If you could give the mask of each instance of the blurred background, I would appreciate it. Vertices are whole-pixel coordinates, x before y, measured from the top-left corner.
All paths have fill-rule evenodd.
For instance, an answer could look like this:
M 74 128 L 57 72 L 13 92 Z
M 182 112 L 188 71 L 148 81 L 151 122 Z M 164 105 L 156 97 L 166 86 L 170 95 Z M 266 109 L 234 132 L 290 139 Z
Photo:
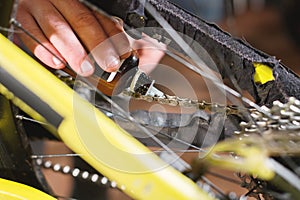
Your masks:
M 300 1 L 296 0 L 170 0 L 173 2 L 188 10 L 194 14 L 199 16 L 207 21 L 216 23 L 224 30 L 236 37 L 242 38 L 254 47 L 263 51 L 275 57 L 280 60 L 286 65 L 291 68 L 298 74 L 300 74 L 300 20 Z

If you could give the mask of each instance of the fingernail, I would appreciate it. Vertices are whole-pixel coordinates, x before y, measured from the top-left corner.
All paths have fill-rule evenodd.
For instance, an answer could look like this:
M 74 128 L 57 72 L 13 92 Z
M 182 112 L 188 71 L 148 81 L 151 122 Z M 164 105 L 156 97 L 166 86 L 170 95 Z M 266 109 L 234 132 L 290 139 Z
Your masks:
M 54 56 L 52 59 L 54 64 L 57 66 L 59 66 L 63 64 L 61 60 L 58 58 Z
M 111 57 L 109 58 L 108 58 L 106 63 L 107 63 L 106 69 L 107 68 L 118 68 L 120 64 L 120 59 L 115 57 Z
M 94 70 L 93 66 L 86 60 L 84 60 L 81 65 L 81 72 L 84 74 L 89 73 Z

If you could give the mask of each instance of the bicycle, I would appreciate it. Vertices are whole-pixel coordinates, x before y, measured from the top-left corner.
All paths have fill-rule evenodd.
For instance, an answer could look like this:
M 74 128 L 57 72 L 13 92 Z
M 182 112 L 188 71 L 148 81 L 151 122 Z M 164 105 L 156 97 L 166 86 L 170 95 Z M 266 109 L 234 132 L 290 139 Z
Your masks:
M 196 107 L 200 109 L 209 109 L 211 116 L 202 114 L 200 118 L 206 123 L 210 119 L 211 123 L 220 124 L 224 123 L 224 114 L 231 115 L 244 119 L 248 119 L 249 123 L 240 124 L 241 129 L 236 129 L 236 134 L 240 135 L 242 140 L 233 139 L 218 143 L 209 151 L 204 152 L 205 156 L 196 160 L 194 167 L 190 169 L 185 162 L 180 161 L 174 152 L 162 143 L 173 167 L 167 166 L 157 156 L 126 133 L 93 106 L 70 89 L 49 72 L 1 36 L 0 43 L 7 48 L 1 50 L 0 56 L 1 74 L 1 93 L 21 108 L 35 119 L 43 123 L 73 150 L 98 171 L 115 182 L 118 188 L 134 198 L 152 199 L 156 198 L 167 199 L 171 197 L 181 199 L 233 199 L 237 197 L 224 194 L 216 188 L 208 191 L 204 191 L 208 183 L 203 174 L 207 173 L 205 169 L 215 165 L 251 174 L 258 177 L 240 175 L 250 194 L 259 199 L 261 194 L 266 198 L 272 195 L 278 198 L 285 197 L 275 190 L 270 193 L 263 180 L 271 180 L 288 194 L 295 198 L 299 195 L 299 189 L 297 183 L 299 179 L 296 174 L 268 156 L 282 154 L 276 148 L 267 145 L 267 141 L 275 142 L 283 140 L 286 135 L 282 135 L 282 127 L 289 127 L 298 130 L 297 124 L 289 124 L 291 115 L 296 123 L 299 102 L 293 98 L 288 104 L 281 104 L 277 102 L 271 110 L 259 106 L 241 95 L 241 89 L 248 91 L 259 105 L 271 106 L 273 101 L 277 100 L 286 101 L 285 97 L 294 96 L 299 99 L 298 85 L 299 81 L 298 76 L 286 68 L 277 60 L 245 44 L 240 40 L 235 40 L 212 24 L 207 23 L 189 14 L 167 1 L 151 0 L 144 5 L 136 1 L 116 1 L 118 9 L 110 8 L 104 1 L 102 7 L 107 13 L 123 18 L 128 27 L 128 33 L 135 37 L 140 37 L 142 32 L 165 43 L 185 56 L 189 55 L 193 62 L 198 62 L 197 55 L 190 54 L 183 49 L 181 45 L 195 40 L 201 42 L 202 46 L 210 52 L 214 52 L 211 56 L 216 63 L 220 72 L 223 76 L 227 74 L 239 93 L 225 86 L 225 90 L 256 109 L 252 110 L 247 109 L 241 105 L 236 107 L 172 97 L 168 95 L 145 95 L 144 90 L 148 91 L 155 84 L 142 74 L 134 72 L 134 76 L 137 81 L 133 85 L 133 90 L 127 91 L 128 95 L 139 99 L 177 105 Z M 132 123 L 145 132 L 148 137 L 152 137 L 148 130 L 133 120 L 108 98 L 99 94 L 113 105 L 115 110 L 111 112 Z M 194 65 L 170 51 L 165 52 L 186 65 L 211 81 L 216 81 L 215 77 L 194 67 Z M 151 160 L 152 164 L 160 170 L 154 172 L 149 166 L 150 161 L 144 163 L 135 155 L 137 151 Z M 164 28 L 168 24 L 161 15 L 167 18 L 171 25 L 167 29 L 147 29 L 146 26 L 157 27 L 159 21 Z M 103 134 L 98 135 L 92 134 L 94 130 L 99 130 L 97 122 L 101 122 Z M 174 30 L 185 33 L 183 42 L 180 46 L 176 42 L 182 40 Z M 292 132 L 287 134 L 290 141 L 297 141 L 297 136 Z M 200 187 L 191 180 L 197 181 L 199 178 L 207 182 Z M 296 155 L 298 150 L 286 148 L 285 153 Z M 271 130 L 280 132 L 276 135 L 272 133 L 269 139 L 264 133 Z M 147 18 L 140 15 L 140 9 L 145 5 Z M 141 77 L 146 79 L 146 83 L 137 86 Z M 257 135 L 244 138 L 241 134 L 248 135 L 255 132 Z M 96 122 L 85 120 L 96 115 Z M 223 51 L 228 53 L 226 60 L 222 60 Z M 110 155 L 103 155 L 106 149 L 110 149 Z M 92 9 L 99 9 L 82 0 Z M 260 73 L 260 69 L 268 72 L 266 76 Z M 124 160 L 121 164 L 116 158 L 111 162 L 113 157 Z M 283 141 L 279 150 L 287 146 Z M 102 147 L 93 142 L 100 140 Z M 230 76 L 229 69 L 234 72 L 234 77 Z M 229 156 L 218 152 L 231 152 Z M 129 172 L 143 172 L 143 177 L 138 173 L 126 173 Z M 122 147 L 120 152 L 114 145 Z M 174 168 L 181 170 L 184 174 L 177 172 Z M 179 115 L 173 114 L 173 121 Z M 195 120 L 191 115 L 187 115 L 189 119 Z M 279 174 L 285 181 L 279 180 Z M 86 87 L 94 88 L 94 84 Z M 243 70 L 239 69 L 238 66 L 243 66 Z M 235 118 L 229 119 L 234 123 Z M 295 163 L 290 161 L 283 164 Z M 278 87 L 282 93 L 277 92 Z M 233 133 L 232 129 L 226 131 Z M 83 131 L 84 135 L 77 133 Z M 33 68 L 35 73 L 30 73 Z M 106 142 L 107 138 L 112 143 Z M 158 124 L 151 122 L 153 126 Z M 1 191 L 7 191 L 4 187 Z M 172 128 L 170 124 L 166 127 Z M 64 102 L 62 106 L 59 102 Z M 198 36 L 202 34 L 203 38 Z

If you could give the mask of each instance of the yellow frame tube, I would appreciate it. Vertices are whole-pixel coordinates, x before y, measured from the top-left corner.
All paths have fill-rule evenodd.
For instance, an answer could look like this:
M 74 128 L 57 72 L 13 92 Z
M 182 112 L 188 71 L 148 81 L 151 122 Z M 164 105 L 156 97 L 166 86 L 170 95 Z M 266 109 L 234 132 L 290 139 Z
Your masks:
M 76 153 L 80 154 L 83 159 L 102 174 L 117 183 L 118 187 L 134 199 L 162 199 L 166 200 L 171 199 L 208 199 L 212 199 L 212 197 L 203 191 L 192 181 L 165 163 L 156 155 L 129 134 L 119 127 L 112 121 L 88 102 L 83 99 L 33 59 L 2 35 L 0 35 L 0 67 L 6 71 L 11 76 L 36 95 L 41 101 L 45 102 L 56 112 L 63 118 L 57 129 L 57 134 L 67 146 Z M 12 94 L 2 86 L 1 92 L 23 109 L 35 118 L 44 119 L 35 111 L 22 102 L 22 98 L 18 99 L 18 94 Z
M 50 200 L 55 200 L 55 198 L 50 196 L 49 195 L 29 186 L 15 182 L 0 178 L 0 199 L 3 200 Z

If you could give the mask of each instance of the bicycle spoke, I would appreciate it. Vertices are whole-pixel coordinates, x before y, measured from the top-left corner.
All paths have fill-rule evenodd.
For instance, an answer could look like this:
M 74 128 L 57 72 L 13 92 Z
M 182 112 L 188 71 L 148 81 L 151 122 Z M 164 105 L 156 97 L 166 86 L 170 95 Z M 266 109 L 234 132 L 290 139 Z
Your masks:
M 14 30 L 16 29 L 2 27 L 0 25 L 0 30 L 10 33 L 21 33 L 24 31 L 20 31 Z
M 176 153 L 199 153 L 199 150 L 187 150 L 181 149 L 183 150 L 179 149 L 171 149 Z M 158 153 L 167 152 L 165 150 L 153 150 L 154 153 Z
M 27 117 L 23 115 L 18 114 L 17 116 L 16 114 L 16 119 L 23 120 L 39 124 L 44 125 L 48 125 L 50 124 L 40 121 Z
M 54 158 L 69 157 L 79 157 L 82 155 L 78 154 L 73 154 L 67 153 L 69 154 L 55 154 L 39 155 L 31 155 L 31 158 L 35 159 L 50 158 Z

